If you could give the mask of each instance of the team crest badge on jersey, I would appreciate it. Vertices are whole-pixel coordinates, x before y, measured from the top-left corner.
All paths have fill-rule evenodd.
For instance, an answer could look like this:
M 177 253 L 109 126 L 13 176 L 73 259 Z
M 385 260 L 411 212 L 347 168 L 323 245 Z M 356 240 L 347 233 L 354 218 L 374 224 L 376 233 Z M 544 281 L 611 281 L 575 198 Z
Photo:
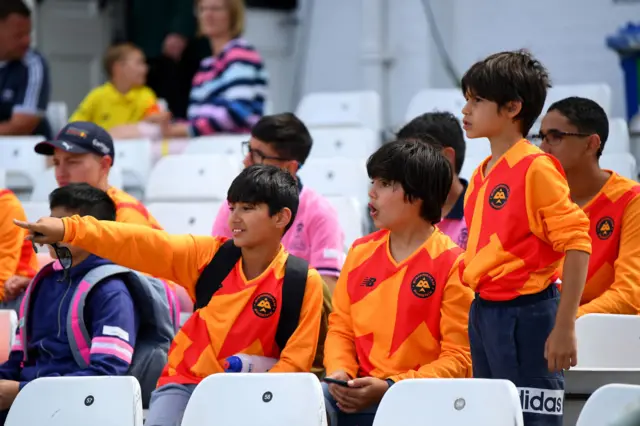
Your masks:
M 612 234 L 614 230 L 614 222 L 612 218 L 607 216 L 602 218 L 597 222 L 596 227 L 596 234 L 600 240 L 604 240 L 608 239 Z
M 500 210 L 506 203 L 509 197 L 510 189 L 506 184 L 500 184 L 493 188 L 493 189 L 490 193 L 488 201 L 490 206 L 496 210 Z
M 420 298 L 427 298 L 431 296 L 435 292 L 436 288 L 436 283 L 434 278 L 431 274 L 423 272 L 415 276 L 411 282 L 411 289 L 414 295 Z
M 254 313 L 261 318 L 267 318 L 274 314 L 277 306 L 275 297 L 268 293 L 262 293 L 254 299 L 252 308 Z

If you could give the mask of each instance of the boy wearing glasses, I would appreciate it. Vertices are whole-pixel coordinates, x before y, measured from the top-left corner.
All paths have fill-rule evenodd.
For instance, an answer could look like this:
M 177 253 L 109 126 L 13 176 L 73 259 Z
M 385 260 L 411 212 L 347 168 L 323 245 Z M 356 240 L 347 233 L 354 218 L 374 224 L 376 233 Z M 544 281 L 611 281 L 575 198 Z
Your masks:
M 462 77 L 462 91 L 467 101 L 463 109 L 463 126 L 468 138 L 489 138 L 492 155 L 482 162 L 472 175 L 465 198 L 465 216 L 469 234 L 468 245 L 461 264 L 462 280 L 477 293 L 469 314 L 469 334 L 474 378 L 509 379 L 519 388 L 525 426 L 542 425 L 562 425 L 564 379 L 562 370 L 577 365 L 575 319 L 586 278 L 590 251 L 589 220 L 581 209 L 570 200 L 570 192 L 560 164 L 524 138 L 543 108 L 550 81 L 544 66 L 527 52 L 515 51 L 494 54 L 474 64 Z M 554 281 L 563 256 L 565 270 L 562 298 Z
M 638 240 L 640 233 L 640 184 L 609 170 L 602 170 L 598 163 L 609 134 L 609 120 L 603 109 L 593 100 L 577 97 L 570 97 L 552 104 L 543 119 L 540 133 L 541 149 L 557 158 L 562 165 L 566 173 L 572 199 L 584 210 L 590 220 L 590 234 L 594 251 L 590 258 L 586 284 L 580 303 L 577 316 L 594 313 L 638 315 L 640 308 L 640 245 Z
M 309 155 L 312 147 L 312 138 L 305 124 L 290 112 L 262 117 L 252 129 L 250 140 L 243 144 L 245 156 L 242 164 L 246 167 L 256 164 L 270 164 L 284 169 L 296 178 L 300 194 L 299 209 L 292 227 L 284 236 L 282 242 L 286 249 L 292 254 L 307 260 L 320 274 L 332 293 L 344 261 L 344 236 L 335 210 L 326 199 L 312 189 L 304 186 L 297 174 Z M 232 237 L 231 230 L 227 223 L 229 212 L 228 206 L 223 202 L 213 226 L 212 235 L 217 236 Z
M 37 285 L 32 285 L 28 303 L 30 307 L 27 312 L 21 313 L 21 323 L 29 325 L 26 330 L 27 341 L 22 340 L 22 334 L 17 335 L 8 360 L 0 366 L 0 424 L 4 424 L 8 410 L 19 391 L 29 382 L 39 377 L 100 376 L 120 376 L 128 373 L 136 342 L 140 319 L 127 285 L 118 277 L 106 278 L 87 295 L 84 311 L 87 328 L 91 338 L 90 356 L 87 368 L 81 368 L 74 357 L 64 321 L 72 307 L 72 296 L 87 273 L 99 266 L 113 263 L 74 245 L 61 244 L 54 249 L 49 246 L 52 257 L 59 258 L 48 273 L 40 272 Z M 106 221 L 115 221 L 116 206 L 108 194 L 87 184 L 71 184 L 54 190 L 50 195 L 51 216 L 57 218 L 79 215 Z

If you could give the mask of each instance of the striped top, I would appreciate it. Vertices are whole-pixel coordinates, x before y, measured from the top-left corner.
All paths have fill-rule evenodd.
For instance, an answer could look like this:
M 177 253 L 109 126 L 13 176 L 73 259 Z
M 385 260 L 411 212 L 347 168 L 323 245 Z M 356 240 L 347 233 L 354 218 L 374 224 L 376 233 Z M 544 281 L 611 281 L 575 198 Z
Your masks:
M 237 38 L 227 43 L 219 54 L 203 60 L 193 79 L 187 116 L 190 123 L 190 135 L 193 137 L 218 133 L 247 133 L 263 114 L 268 77 L 259 53 L 243 39 Z

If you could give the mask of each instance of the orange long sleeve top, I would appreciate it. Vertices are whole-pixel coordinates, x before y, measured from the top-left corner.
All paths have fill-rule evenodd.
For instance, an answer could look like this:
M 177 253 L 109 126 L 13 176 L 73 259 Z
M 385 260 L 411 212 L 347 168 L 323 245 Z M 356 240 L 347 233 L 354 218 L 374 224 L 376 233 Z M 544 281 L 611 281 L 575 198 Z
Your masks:
M 640 184 L 611 171 L 611 176 L 601 190 L 583 209 L 590 219 L 590 235 L 592 239 L 593 252 L 590 258 L 587 280 L 578 312 L 578 317 L 590 313 L 629 314 L 635 315 L 640 313 Z
M 159 380 L 159 386 L 169 383 L 196 384 L 208 375 L 223 372 L 223 363 L 227 357 L 239 353 L 280 358 L 270 372 L 310 372 L 317 346 L 323 301 L 322 287 L 323 282 L 316 270 L 310 268 L 298 327 L 282 350 L 275 344 L 275 335 L 281 307 L 281 293 L 285 262 L 289 254 L 282 247 L 265 272 L 253 279 L 246 279 L 240 260 L 206 307 L 195 312 L 177 334 L 170 348 L 168 363 Z M 98 220 L 91 217 L 72 216 L 63 219 L 65 227 L 64 241 L 119 264 L 133 269 L 180 283 L 194 300 L 196 283 L 203 269 L 211 260 L 225 239 L 211 236 L 173 235 L 143 226 Z M 268 300 L 271 308 L 266 311 L 258 309 L 264 306 L 263 299 Z
M 470 376 L 471 362 L 467 328 L 469 311 L 473 293 L 461 284 L 457 268 L 462 250 L 437 229 L 416 252 L 399 264 L 391 257 L 389 249 L 389 231 L 382 230 L 357 240 L 350 250 L 333 295 L 333 311 L 329 319 L 329 328 L 325 346 L 325 365 L 328 375 L 341 369 L 352 377 L 371 376 L 395 381 L 411 378 L 453 378 Z
M 4 298 L 4 284 L 7 279 L 15 275 L 31 278 L 35 276 L 38 264 L 37 257 L 30 242 L 25 240 L 27 232 L 13 224 L 13 219 L 26 220 L 25 213 L 20 202 L 13 192 L 7 189 L 0 189 L 0 299 Z
M 461 265 L 462 281 L 480 294 L 483 299 L 497 301 L 511 300 L 521 295 L 538 293 L 547 287 L 553 280 L 565 252 L 571 249 L 591 253 L 591 240 L 589 236 L 589 221 L 585 213 L 570 199 L 569 188 L 560 164 L 524 138 L 507 151 L 495 164 L 486 176 L 484 172 L 489 157 L 476 169 L 469 183 L 465 200 L 465 214 L 469 235 L 467 248 Z

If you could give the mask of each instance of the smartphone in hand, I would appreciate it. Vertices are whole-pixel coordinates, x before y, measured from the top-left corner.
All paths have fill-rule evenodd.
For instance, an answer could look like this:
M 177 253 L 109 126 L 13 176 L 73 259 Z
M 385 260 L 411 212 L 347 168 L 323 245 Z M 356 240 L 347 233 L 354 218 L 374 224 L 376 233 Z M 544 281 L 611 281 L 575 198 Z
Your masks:
M 344 387 L 349 387 L 347 381 L 340 380 L 326 377 L 323 380 L 328 383 L 333 384 Z

